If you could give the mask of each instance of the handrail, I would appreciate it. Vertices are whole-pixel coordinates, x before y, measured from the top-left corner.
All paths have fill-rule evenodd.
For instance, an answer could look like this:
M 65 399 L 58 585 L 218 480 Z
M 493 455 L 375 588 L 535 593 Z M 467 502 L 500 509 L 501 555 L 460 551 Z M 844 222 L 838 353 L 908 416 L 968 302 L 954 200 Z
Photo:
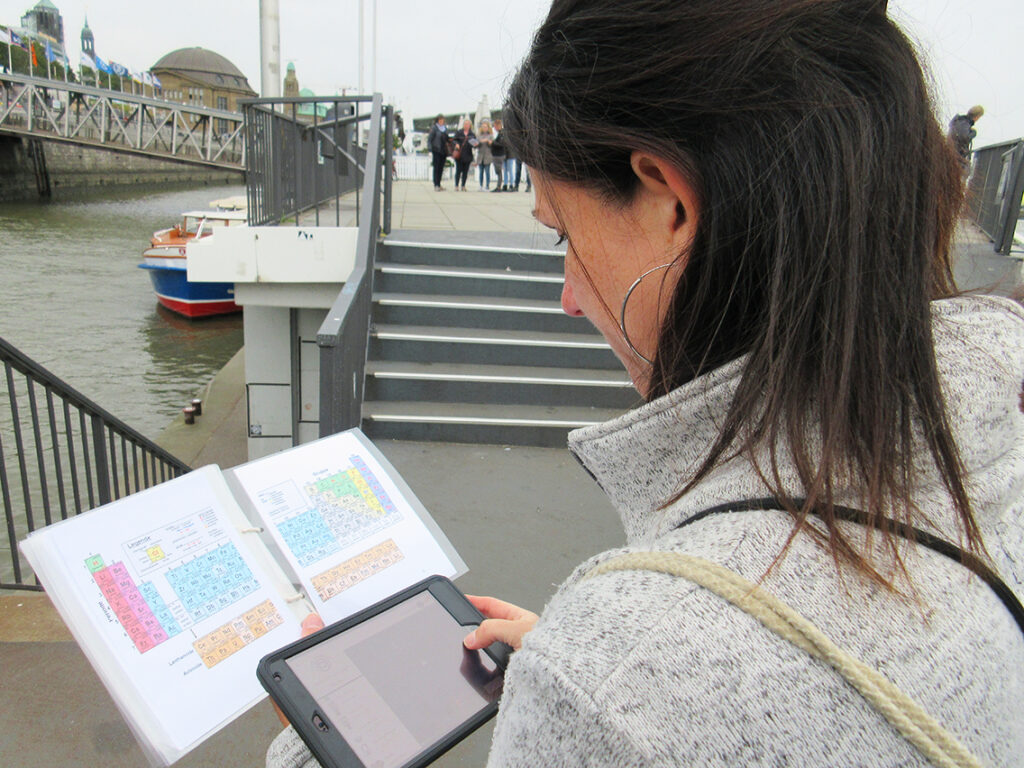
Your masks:
M 318 331 L 317 342 L 320 349 L 320 437 L 359 425 L 363 397 L 370 317 L 373 271 L 380 229 L 380 202 L 382 175 L 390 181 L 390 173 L 383 173 L 385 167 L 381 144 L 384 110 L 380 94 L 374 94 L 362 191 L 364 204 L 360 212 L 356 254 L 354 268 Z M 386 135 L 388 147 L 392 146 L 390 134 Z
M 6 526 L 6 543 L 0 542 L 0 555 L 7 549 L 10 564 L 0 559 L 0 589 L 42 590 L 40 586 L 27 581 L 17 547 L 17 540 L 32 530 L 191 471 L 184 463 L 0 338 L 0 360 L 5 371 L 0 390 L 6 389 L 6 410 L 0 410 L 0 487 Z M 36 388 L 43 390 L 45 408 L 41 407 Z M 22 427 L 23 421 L 31 427 L 27 433 Z
M 321 206 L 359 188 L 359 174 L 365 172 L 363 151 L 358 145 L 356 125 L 371 119 L 371 114 L 359 114 L 359 106 L 372 98 L 363 96 L 335 96 L 331 97 L 293 97 L 238 100 L 244 115 L 246 145 L 249 224 L 253 226 L 277 225 L 292 217 L 298 227 L 300 213 L 314 209 L 318 226 Z M 340 226 L 340 206 L 335 207 L 335 226 Z M 299 110 L 303 106 L 311 107 L 311 112 L 304 116 Z M 327 119 L 321 120 L 320 110 L 327 106 Z
M 1024 194 L 1024 138 L 988 146 L 974 151 L 972 171 L 968 184 L 966 206 L 966 213 L 993 242 L 995 251 L 1007 256 L 1012 248 L 1017 222 L 1021 213 L 1022 198 Z

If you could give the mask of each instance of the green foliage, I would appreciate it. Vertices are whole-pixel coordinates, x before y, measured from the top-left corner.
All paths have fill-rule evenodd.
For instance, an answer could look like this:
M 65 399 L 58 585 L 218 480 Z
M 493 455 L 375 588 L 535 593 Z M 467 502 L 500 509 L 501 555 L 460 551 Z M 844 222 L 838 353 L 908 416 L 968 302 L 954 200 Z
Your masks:
M 63 63 L 56 61 L 49 65 L 49 76 L 47 70 L 47 63 L 45 53 L 45 45 L 35 44 L 38 66 L 30 68 L 30 52 L 17 45 L 8 45 L 0 42 L 0 62 L 6 68 L 9 54 L 12 73 L 29 75 L 63 81 L 65 77 Z M 68 73 L 68 80 L 77 81 L 72 67 Z

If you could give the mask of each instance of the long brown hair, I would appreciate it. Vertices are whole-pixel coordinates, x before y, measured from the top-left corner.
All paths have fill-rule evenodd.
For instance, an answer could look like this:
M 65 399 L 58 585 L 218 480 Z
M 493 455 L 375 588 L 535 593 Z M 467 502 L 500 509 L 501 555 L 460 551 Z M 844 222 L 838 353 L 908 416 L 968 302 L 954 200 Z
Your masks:
M 582 185 L 613 203 L 627 204 L 637 188 L 629 154 L 640 149 L 671 160 L 689 179 L 702 201 L 696 234 L 659 336 L 648 397 L 655 398 L 729 361 L 746 356 L 735 396 L 706 460 L 693 477 L 683 478 L 678 499 L 730 457 L 746 455 L 795 517 L 794 536 L 812 508 L 827 528 L 822 537 L 837 560 L 848 560 L 882 583 L 890 584 L 847 538 L 832 516 L 834 495 L 849 487 L 862 489 L 856 502 L 873 517 L 892 517 L 905 532 L 926 514 L 912 503 L 914 445 L 923 439 L 950 496 L 969 549 L 982 546 L 965 487 L 965 473 L 946 413 L 933 350 L 930 301 L 955 294 L 948 251 L 962 195 L 957 162 L 932 112 L 927 84 L 910 42 L 886 16 L 885 2 L 873 0 L 555 0 L 508 92 L 504 133 L 524 163 L 558 180 Z M 803 486 L 804 506 L 787 499 L 781 480 L 780 454 L 791 458 Z M 891 526 L 880 523 L 883 538 L 900 563 Z M 766 447 L 766 466 L 753 460 Z

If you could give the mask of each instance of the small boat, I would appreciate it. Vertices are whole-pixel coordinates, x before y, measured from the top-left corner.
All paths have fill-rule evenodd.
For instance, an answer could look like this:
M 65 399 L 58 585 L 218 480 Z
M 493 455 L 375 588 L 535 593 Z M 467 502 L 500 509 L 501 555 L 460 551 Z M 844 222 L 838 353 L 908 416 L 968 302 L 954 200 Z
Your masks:
M 243 211 L 214 210 L 185 212 L 179 225 L 153 233 L 150 246 L 143 253 L 143 261 L 138 267 L 148 270 L 159 302 L 170 310 L 189 318 L 194 318 L 238 312 L 242 309 L 234 302 L 234 283 L 188 282 L 186 267 L 186 246 L 191 240 L 212 235 L 220 227 L 247 226 L 247 214 Z

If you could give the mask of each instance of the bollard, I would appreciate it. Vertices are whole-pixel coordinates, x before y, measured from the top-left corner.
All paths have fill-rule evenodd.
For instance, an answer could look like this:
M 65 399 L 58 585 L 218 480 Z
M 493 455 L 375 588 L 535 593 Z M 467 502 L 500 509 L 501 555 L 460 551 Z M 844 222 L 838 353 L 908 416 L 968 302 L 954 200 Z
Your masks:
M 202 399 L 196 398 L 191 400 L 191 405 L 194 409 L 194 416 L 202 416 Z
M 187 406 L 182 409 L 184 414 L 184 420 L 185 424 L 194 424 L 195 420 L 196 409 L 192 406 Z

